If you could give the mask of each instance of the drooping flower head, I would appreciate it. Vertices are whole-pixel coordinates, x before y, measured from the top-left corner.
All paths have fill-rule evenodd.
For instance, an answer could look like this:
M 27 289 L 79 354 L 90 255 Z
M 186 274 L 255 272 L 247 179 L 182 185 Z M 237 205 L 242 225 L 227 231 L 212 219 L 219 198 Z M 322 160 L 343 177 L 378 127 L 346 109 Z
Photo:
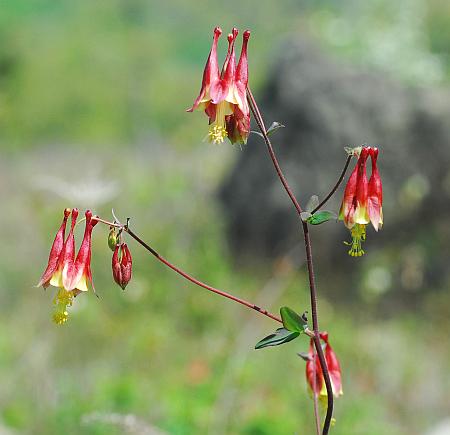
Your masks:
M 112 269 L 113 277 L 116 283 L 124 290 L 131 279 L 132 273 L 132 259 L 131 254 L 128 248 L 126 243 L 121 243 L 116 245 L 112 258 Z
M 368 184 L 366 172 L 366 164 L 370 151 L 370 147 L 363 147 L 360 152 L 358 160 L 356 165 L 350 176 L 345 189 L 339 217 L 350 230 L 356 224 L 366 224 L 369 222 L 369 218 L 367 208 Z
M 208 136 L 209 141 L 216 144 L 223 142 L 227 136 L 232 143 L 246 143 L 250 128 L 250 113 L 247 101 L 248 68 L 247 55 L 247 49 L 250 32 L 246 30 L 243 35 L 243 42 L 239 61 L 236 68 L 235 52 L 234 48 L 238 30 L 234 27 L 228 37 L 228 50 L 221 73 L 219 71 L 217 57 L 217 48 L 218 40 L 222 32 L 220 28 L 215 27 L 212 46 L 205 68 L 200 92 L 192 107 L 187 111 L 191 112 L 198 108 L 203 109 L 208 116 L 210 126 Z
M 75 258 L 75 246 L 74 231 L 78 215 L 78 209 L 72 209 L 72 216 L 71 227 L 67 237 L 61 248 L 61 240 L 64 240 L 65 221 L 58 232 L 50 254 L 49 263 L 39 284 L 45 287 L 51 285 L 59 288 L 54 300 L 55 310 L 53 317 L 54 321 L 59 324 L 63 324 L 67 321 L 68 315 L 67 308 L 72 305 L 73 300 L 80 292 L 88 290 L 88 282 L 94 291 L 90 266 L 91 258 L 91 237 L 93 228 L 97 223 L 96 219 L 92 219 L 92 213 L 90 210 L 86 211 L 85 216 L 86 222 L 84 236 L 80 248 Z M 64 215 L 66 222 L 69 212 L 67 208 Z M 57 251 L 59 253 L 57 261 L 55 261 Z
M 315 353 L 313 339 L 311 339 L 308 355 L 308 360 L 306 364 L 306 377 L 308 386 L 311 392 L 317 395 L 322 404 L 326 406 L 327 400 L 327 391 L 319 359 Z M 334 397 L 337 398 L 343 394 L 341 376 L 341 369 L 337 357 L 329 343 L 328 338 L 328 333 L 324 332 L 320 332 L 320 337 L 324 342 L 324 353 L 333 393 Z
M 64 246 L 65 232 L 68 218 L 71 212 L 70 208 L 65 208 L 64 213 L 63 220 L 58 231 L 57 232 L 52 245 L 49 256 L 47 266 L 37 286 L 47 288 L 50 284 L 50 282 L 57 269 L 60 256 Z
M 379 149 L 368 146 L 364 146 L 354 150 L 355 155 L 358 155 L 358 160 L 355 167 L 350 176 L 345 189 L 339 216 L 351 233 L 352 239 L 349 252 L 350 256 L 361 256 L 365 253 L 361 246 L 366 237 L 366 225 L 371 221 L 376 231 L 382 226 L 382 186 L 376 163 Z M 369 181 L 367 180 L 366 169 L 367 160 L 370 155 L 372 163 L 372 173 Z

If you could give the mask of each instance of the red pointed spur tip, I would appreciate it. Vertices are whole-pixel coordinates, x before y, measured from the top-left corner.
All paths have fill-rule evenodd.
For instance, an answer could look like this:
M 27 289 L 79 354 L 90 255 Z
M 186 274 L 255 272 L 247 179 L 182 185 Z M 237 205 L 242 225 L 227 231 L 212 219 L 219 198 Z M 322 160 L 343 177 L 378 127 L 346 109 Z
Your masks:
M 46 288 L 50 285 L 50 281 L 52 276 L 58 268 L 58 263 L 62 252 L 64 247 L 64 241 L 67 222 L 69 216 L 71 212 L 71 208 L 66 208 L 63 213 L 63 220 L 56 234 L 49 254 L 48 263 L 46 269 L 43 274 L 37 286 Z
M 218 40 L 223 32 L 219 26 L 214 29 L 213 42 L 206 63 L 203 74 L 201 88 L 198 96 L 195 100 L 191 108 L 186 109 L 187 112 L 192 112 L 202 103 L 209 99 L 209 95 L 208 95 L 211 84 L 219 80 L 220 76 L 217 57 L 217 50 Z
M 248 41 L 250 36 L 250 32 L 248 30 L 243 33 L 243 41 L 240 55 L 235 75 L 235 97 L 237 102 L 237 106 L 244 116 L 250 117 L 250 111 L 247 100 L 248 71 L 248 66 L 247 51 Z
M 360 155 L 358 160 L 358 164 L 361 165 L 366 164 L 364 163 L 368 160 L 367 159 L 371 153 L 372 148 L 369 146 L 365 146 L 363 147 L 362 147 Z
M 73 208 L 71 213 L 72 225 L 75 225 L 76 221 L 78 217 L 79 212 L 77 208 Z
M 234 46 L 235 40 L 237 35 L 232 34 L 234 33 L 229 33 L 227 36 L 228 45 L 227 54 L 223 64 L 220 76 L 222 80 L 223 79 L 226 69 L 227 69 L 230 58 L 232 51 L 232 47 Z
M 233 33 L 228 36 L 228 40 L 229 44 L 228 51 L 226 58 L 224 62 L 220 79 L 216 81 L 211 83 L 210 90 L 211 102 L 216 105 L 222 102 L 228 97 L 230 89 L 233 86 L 235 77 L 236 65 L 235 55 L 234 48 L 235 39 L 237 34 L 237 29 L 233 29 Z

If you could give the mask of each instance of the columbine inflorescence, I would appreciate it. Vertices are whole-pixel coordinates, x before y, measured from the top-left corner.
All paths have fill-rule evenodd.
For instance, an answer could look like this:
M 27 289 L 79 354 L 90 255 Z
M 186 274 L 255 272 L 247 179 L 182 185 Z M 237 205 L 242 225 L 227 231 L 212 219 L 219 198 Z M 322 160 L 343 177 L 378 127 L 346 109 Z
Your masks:
M 383 223 L 382 200 L 382 184 L 377 165 L 378 149 L 374 147 L 366 146 L 353 149 L 354 155 L 358 156 L 358 160 L 354 169 L 350 176 L 345 189 L 339 216 L 351 233 L 352 239 L 350 243 L 345 242 L 350 246 L 349 255 L 357 258 L 365 254 L 362 245 L 366 238 L 366 226 L 370 221 L 376 231 L 381 228 Z M 370 155 L 372 166 L 372 172 L 369 181 L 367 180 L 366 169 L 367 160 Z
M 343 395 L 340 364 L 328 340 L 328 333 L 320 333 L 315 302 L 316 294 L 310 241 L 307 224 L 318 224 L 330 219 L 331 212 L 319 212 L 315 222 L 311 218 L 315 217 L 314 213 L 334 194 L 343 178 L 350 161 L 349 157 L 339 180 L 328 196 L 303 220 L 301 208 L 287 183 L 276 158 L 256 102 L 250 92 L 252 109 L 280 179 L 302 219 L 309 274 L 314 333 L 307 326 L 307 318 L 285 307 L 280 310 L 281 318 L 247 301 L 203 283 L 170 263 L 129 229 L 128 225 L 119 224 L 116 216 L 113 223 L 92 215 L 90 210 L 86 210 L 84 235 L 76 257 L 74 232 L 77 223 L 78 209 L 65 209 L 62 222 L 56 234 L 50 252 L 47 266 L 38 284 L 45 288 L 51 285 L 58 288 L 53 301 L 55 308 L 53 315 L 54 322 L 61 325 L 67 322 L 68 312 L 78 294 L 88 291 L 88 286 L 94 291 L 91 269 L 91 241 L 93 228 L 99 222 L 110 225 L 108 244 L 113 252 L 111 264 L 114 281 L 124 289 L 131 280 L 132 272 L 132 257 L 127 245 L 122 240 L 122 233 L 126 232 L 160 261 L 190 281 L 208 290 L 246 306 L 283 324 L 284 328 L 280 328 L 259 343 L 256 348 L 278 345 L 292 340 L 302 333 L 307 333 L 311 337 L 306 366 L 306 377 L 309 388 L 327 411 L 323 432 L 327 433 L 332 418 L 333 398 Z M 210 128 L 207 137 L 210 143 L 220 144 L 227 137 L 231 143 L 246 143 L 250 130 L 250 110 L 247 100 L 248 73 L 247 50 L 250 32 L 245 30 L 239 62 L 236 67 L 234 46 L 239 31 L 235 27 L 228 36 L 228 51 L 221 72 L 218 67 L 217 56 L 217 45 L 222 32 L 220 28 L 215 27 L 212 46 L 205 68 L 200 93 L 189 112 L 199 108 L 204 110 L 209 119 Z M 367 146 L 350 149 L 350 156 L 356 156 L 358 160 L 346 186 L 339 216 L 351 233 L 350 255 L 356 257 L 364 255 L 362 244 L 366 238 L 366 226 L 370 221 L 377 232 L 383 223 L 382 200 L 382 185 L 377 166 L 378 149 Z M 367 181 L 366 164 L 370 155 L 372 166 L 371 178 Z M 66 227 L 70 215 L 71 219 L 69 234 L 65 237 Z M 315 355 L 314 342 L 317 350 L 320 359 Z M 317 426 L 319 431 L 320 422 L 318 417 Z
M 68 320 L 68 308 L 73 305 L 74 298 L 83 292 L 87 292 L 90 288 L 95 292 L 92 278 L 91 265 L 91 241 L 93 228 L 99 222 L 89 209 L 85 213 L 85 229 L 83 238 L 78 252 L 75 257 L 75 240 L 74 233 L 78 216 L 78 209 L 64 209 L 63 220 L 57 233 L 51 248 L 47 266 L 37 286 L 46 288 L 50 285 L 59 288 L 53 301 L 55 308 L 53 316 L 54 323 L 63 324 Z M 131 254 L 126 246 L 126 260 L 122 261 L 126 263 L 125 272 L 126 279 L 121 280 L 124 288 L 131 278 Z M 71 224 L 68 236 L 64 237 L 69 216 L 71 216 Z
M 250 111 L 247 100 L 248 71 L 247 48 L 250 33 L 247 29 L 243 34 L 243 40 L 241 52 L 238 64 L 236 66 L 235 53 L 235 41 L 239 31 L 234 27 L 228 37 L 228 51 L 221 72 L 219 70 L 217 56 L 217 46 L 222 30 L 216 26 L 214 33 L 212 47 L 204 70 L 201 89 L 199 94 L 193 105 L 188 111 L 191 112 L 196 109 L 204 110 L 209 119 L 210 128 L 207 137 L 209 141 L 215 144 L 220 144 L 227 138 L 233 143 L 246 143 L 250 130 Z

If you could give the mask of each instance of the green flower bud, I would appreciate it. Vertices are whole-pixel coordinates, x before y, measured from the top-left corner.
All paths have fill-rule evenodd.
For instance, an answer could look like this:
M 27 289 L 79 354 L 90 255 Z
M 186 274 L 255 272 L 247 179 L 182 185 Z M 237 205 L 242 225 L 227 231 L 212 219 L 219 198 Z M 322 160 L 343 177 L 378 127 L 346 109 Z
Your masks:
M 114 251 L 118 242 L 118 236 L 116 233 L 116 229 L 114 228 L 112 228 L 109 233 L 108 238 L 108 245 L 111 250 Z

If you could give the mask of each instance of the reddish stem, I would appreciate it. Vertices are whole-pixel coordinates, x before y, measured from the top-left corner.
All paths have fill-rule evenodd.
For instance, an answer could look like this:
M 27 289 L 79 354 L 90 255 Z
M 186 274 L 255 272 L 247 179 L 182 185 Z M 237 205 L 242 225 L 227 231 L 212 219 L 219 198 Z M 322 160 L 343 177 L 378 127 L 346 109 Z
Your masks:
M 317 211 L 324 205 L 326 204 L 336 191 L 343 180 L 344 178 L 352 157 L 351 153 L 347 158 L 343 169 L 336 183 L 332 189 L 326 197 L 320 202 L 318 206 L 314 208 L 311 212 L 311 214 L 313 214 Z
M 269 311 L 250 302 L 204 283 L 185 272 L 181 269 L 170 262 L 162 256 L 155 250 L 138 236 L 133 231 L 129 229 L 128 225 L 123 225 L 119 223 L 113 223 L 98 217 L 94 217 L 97 221 L 110 226 L 120 228 L 127 233 L 149 252 L 161 262 L 191 282 L 214 293 L 229 299 L 254 310 L 282 324 L 281 318 L 269 312 Z
M 308 224 L 302 220 L 302 225 L 304 236 L 310 290 L 311 308 L 312 314 L 314 335 L 313 339 L 322 370 L 327 392 L 327 400 L 328 406 L 323 428 L 322 435 L 327 435 L 330 427 L 333 410 L 333 391 L 327 366 L 320 341 L 317 308 L 317 294 L 316 290 L 311 247 Z M 264 121 L 251 91 L 247 86 L 249 105 L 257 123 L 266 144 L 270 156 L 276 171 L 281 182 L 300 217 L 302 209 L 299 203 L 295 197 L 282 171 L 277 159 L 270 140 L 268 136 Z

